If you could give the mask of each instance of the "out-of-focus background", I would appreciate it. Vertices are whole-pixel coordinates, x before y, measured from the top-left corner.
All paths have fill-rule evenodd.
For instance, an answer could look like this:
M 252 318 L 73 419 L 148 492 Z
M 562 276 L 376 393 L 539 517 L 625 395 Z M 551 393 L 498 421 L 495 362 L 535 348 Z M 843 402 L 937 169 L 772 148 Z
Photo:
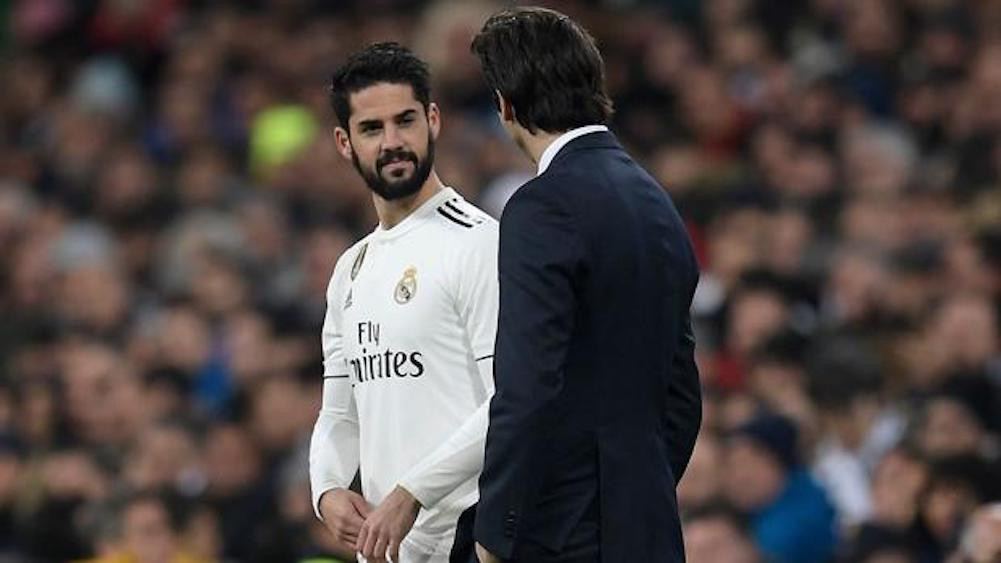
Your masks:
M 430 61 L 444 120 L 436 167 L 444 180 L 494 215 L 533 168 L 503 135 L 467 44 L 496 4 L 480 1 L 312 0 L 12 0 L 0 8 L 0 560 L 40 562 L 98 558 L 103 562 L 323 561 L 331 548 L 309 505 L 305 450 L 320 396 L 319 331 L 328 277 L 340 252 L 375 225 L 368 190 L 333 148 L 325 83 L 346 54 L 376 40 L 401 40 Z M 1001 549 L 999 497 L 1001 214 L 1001 2 L 983 0 L 607 0 L 546 2 L 582 21 L 599 40 L 616 109 L 613 128 L 626 147 L 665 185 L 688 223 L 704 271 L 694 306 L 705 398 L 705 427 L 678 494 L 692 563 L 850 561 L 881 562 L 994 561 Z

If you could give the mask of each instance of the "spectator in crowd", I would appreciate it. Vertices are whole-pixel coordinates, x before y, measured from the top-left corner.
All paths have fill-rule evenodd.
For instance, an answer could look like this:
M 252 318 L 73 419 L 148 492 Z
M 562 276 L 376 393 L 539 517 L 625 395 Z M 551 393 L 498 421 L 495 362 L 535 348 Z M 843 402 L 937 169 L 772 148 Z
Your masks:
M 970 518 L 963 532 L 959 549 L 948 561 L 953 562 L 969 561 L 973 563 L 978 563 L 994 561 L 1001 557 L 1001 505 L 993 503 L 979 508 Z
M 843 559 L 847 561 L 870 563 L 910 563 L 916 560 L 917 556 L 913 541 L 906 533 L 884 528 L 866 528 L 859 532 L 850 551 Z
M 904 425 L 901 416 L 883 406 L 881 370 L 877 357 L 862 343 L 832 336 L 814 355 L 811 361 L 809 380 L 810 394 L 820 416 L 820 439 L 813 454 L 813 472 L 835 503 L 842 527 L 854 527 L 869 518 L 872 512 L 871 478 L 878 460 L 903 437 Z
M 920 509 L 920 519 L 924 534 L 921 546 L 925 560 L 943 560 L 957 545 L 963 524 L 978 506 L 1001 499 L 997 477 L 1001 472 L 997 466 L 991 464 L 976 456 L 960 455 L 942 458 L 933 463 L 928 486 L 924 492 Z
M 872 506 L 872 515 L 863 522 L 855 538 L 855 550 L 866 544 L 869 536 L 881 537 L 885 535 L 896 537 L 908 537 L 917 531 L 921 497 L 929 482 L 929 466 L 920 453 L 910 447 L 900 446 L 888 452 L 882 457 L 874 471 L 871 490 Z
M 98 558 L 87 561 L 94 563 L 203 563 L 211 560 L 197 556 L 185 548 L 177 515 L 172 514 L 167 500 L 153 493 L 138 493 L 119 499 L 112 499 L 105 513 L 93 515 L 95 519 L 101 519 L 96 523 L 103 531 L 97 550 Z
M 724 561 L 735 563 L 759 563 L 761 559 L 740 516 L 732 509 L 725 505 L 709 504 L 684 517 L 686 555 L 686 559 L 692 563 L 710 563 Z
M 755 417 L 733 430 L 728 439 L 725 463 L 727 468 L 724 483 L 727 499 L 749 515 L 752 535 L 766 556 L 776 561 L 800 562 L 829 560 L 836 546 L 836 530 L 834 520 L 834 511 L 822 489 L 804 469 L 799 458 L 796 429 L 791 421 L 778 415 L 764 414 Z

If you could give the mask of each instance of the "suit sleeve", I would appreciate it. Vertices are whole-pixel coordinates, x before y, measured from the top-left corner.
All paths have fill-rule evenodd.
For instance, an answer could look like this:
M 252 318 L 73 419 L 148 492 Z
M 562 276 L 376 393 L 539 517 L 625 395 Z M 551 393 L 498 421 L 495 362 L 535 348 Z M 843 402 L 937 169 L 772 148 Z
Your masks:
M 548 443 L 550 405 L 562 390 L 569 343 L 574 330 L 576 309 L 575 280 L 581 268 L 584 245 L 575 229 L 573 217 L 556 202 L 545 201 L 545 186 L 528 184 L 509 202 L 501 222 L 499 259 L 500 305 L 494 367 L 496 391 L 491 403 L 484 466 L 480 481 L 480 497 L 474 537 L 491 552 L 503 558 L 510 558 L 516 546 L 525 511 L 533 506 L 539 483 L 540 463 Z
M 319 501 L 324 492 L 337 488 L 348 488 L 359 468 L 359 430 L 358 417 L 348 365 L 343 355 L 341 311 L 345 296 L 343 277 L 339 263 L 327 291 L 327 308 L 321 334 L 323 355 L 324 374 L 322 403 L 311 437 L 309 453 L 309 470 L 311 486 L 312 505 L 317 516 L 322 519 L 319 509 Z
M 664 435 L 671 468 L 676 483 L 680 481 L 691 457 L 701 422 L 702 408 L 699 375 L 694 356 L 695 340 L 691 324 L 690 315 L 686 313 L 683 320 L 672 363 L 664 414 L 665 431 Z

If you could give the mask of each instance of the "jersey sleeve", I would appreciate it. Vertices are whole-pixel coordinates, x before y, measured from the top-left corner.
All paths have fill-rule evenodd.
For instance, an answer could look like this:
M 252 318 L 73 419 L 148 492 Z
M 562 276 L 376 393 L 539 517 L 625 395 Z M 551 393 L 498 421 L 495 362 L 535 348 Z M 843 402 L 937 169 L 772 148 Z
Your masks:
M 455 298 L 457 309 L 467 335 L 472 354 L 477 361 L 486 358 L 492 358 L 496 333 L 499 292 L 497 263 L 498 231 L 496 224 L 488 224 L 480 227 L 474 242 L 459 255 L 456 261 Z
M 309 468 L 313 508 L 317 516 L 322 519 L 319 508 L 319 501 L 324 492 L 337 488 L 348 488 L 359 467 L 359 425 L 349 369 L 343 353 L 342 309 L 348 288 L 343 266 L 344 257 L 338 262 L 327 291 L 327 306 L 321 334 L 323 358 L 323 393 L 321 407 L 311 436 L 309 456 Z
M 479 407 L 444 443 L 423 459 L 401 478 L 399 485 L 410 493 L 425 508 L 431 508 L 471 478 L 475 478 L 482 469 L 485 447 L 485 441 L 488 425 L 489 400 L 485 400 Z

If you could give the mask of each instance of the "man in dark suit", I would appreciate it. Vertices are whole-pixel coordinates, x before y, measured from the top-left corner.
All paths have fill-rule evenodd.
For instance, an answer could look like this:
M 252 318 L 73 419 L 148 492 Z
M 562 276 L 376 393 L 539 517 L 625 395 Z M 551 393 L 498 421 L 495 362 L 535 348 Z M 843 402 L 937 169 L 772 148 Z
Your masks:
M 647 563 L 684 561 L 675 487 L 689 460 L 701 419 L 700 392 L 689 309 L 698 276 L 696 260 L 681 219 L 662 187 L 630 157 L 604 125 L 611 115 L 611 104 L 605 92 L 603 62 L 591 36 L 571 19 L 553 10 L 521 7 L 492 16 L 473 42 L 506 129 L 538 166 L 539 175 L 516 192 L 502 214 L 499 256 L 500 306 L 495 355 L 496 393 L 492 400 L 475 528 L 476 551 L 481 561 Z M 468 531 L 472 512 L 461 519 L 454 560 Z

